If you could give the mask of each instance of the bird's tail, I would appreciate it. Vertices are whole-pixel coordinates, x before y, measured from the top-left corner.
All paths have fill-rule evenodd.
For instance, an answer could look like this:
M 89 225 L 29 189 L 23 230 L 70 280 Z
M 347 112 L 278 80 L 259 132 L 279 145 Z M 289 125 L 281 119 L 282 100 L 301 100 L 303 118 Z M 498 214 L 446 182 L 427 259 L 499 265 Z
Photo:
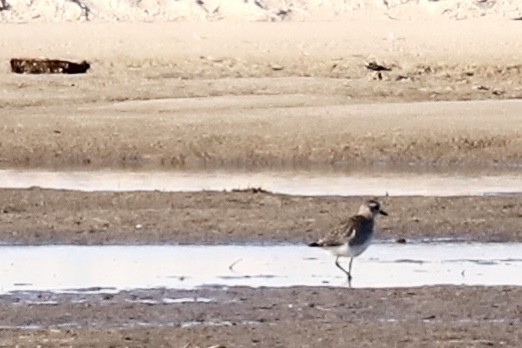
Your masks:
M 323 245 L 324 244 L 320 241 L 316 241 L 316 242 L 309 243 L 308 246 L 311 247 L 322 247 Z

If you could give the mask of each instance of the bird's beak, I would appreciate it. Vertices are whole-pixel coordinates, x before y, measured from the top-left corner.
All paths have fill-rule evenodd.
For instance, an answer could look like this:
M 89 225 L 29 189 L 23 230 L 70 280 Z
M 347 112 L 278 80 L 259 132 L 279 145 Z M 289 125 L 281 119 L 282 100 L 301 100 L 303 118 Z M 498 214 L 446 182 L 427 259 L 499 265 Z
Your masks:
M 379 212 L 381 215 L 388 216 L 388 213 L 384 212 L 386 211 L 380 210 Z

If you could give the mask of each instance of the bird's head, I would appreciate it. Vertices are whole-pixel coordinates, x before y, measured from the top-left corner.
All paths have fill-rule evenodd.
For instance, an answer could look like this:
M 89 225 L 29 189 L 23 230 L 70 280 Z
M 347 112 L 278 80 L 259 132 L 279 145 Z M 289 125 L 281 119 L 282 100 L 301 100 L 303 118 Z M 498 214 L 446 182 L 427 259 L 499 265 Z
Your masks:
M 380 203 L 377 201 L 372 199 L 367 201 L 363 204 L 360 207 L 359 211 L 359 215 L 367 216 L 368 217 L 373 218 L 380 214 L 381 215 L 388 216 L 388 214 L 380 208 Z

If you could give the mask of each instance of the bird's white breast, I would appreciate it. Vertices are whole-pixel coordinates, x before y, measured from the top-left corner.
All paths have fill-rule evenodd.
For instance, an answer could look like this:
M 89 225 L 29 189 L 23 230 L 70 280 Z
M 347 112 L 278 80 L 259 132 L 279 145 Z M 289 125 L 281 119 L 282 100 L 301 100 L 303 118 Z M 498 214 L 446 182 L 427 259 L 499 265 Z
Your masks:
M 372 239 L 373 238 L 368 238 L 363 244 L 350 246 L 346 243 L 338 247 L 330 248 L 329 249 L 330 252 L 336 256 L 349 257 L 355 257 L 359 255 L 365 251 L 371 243 Z

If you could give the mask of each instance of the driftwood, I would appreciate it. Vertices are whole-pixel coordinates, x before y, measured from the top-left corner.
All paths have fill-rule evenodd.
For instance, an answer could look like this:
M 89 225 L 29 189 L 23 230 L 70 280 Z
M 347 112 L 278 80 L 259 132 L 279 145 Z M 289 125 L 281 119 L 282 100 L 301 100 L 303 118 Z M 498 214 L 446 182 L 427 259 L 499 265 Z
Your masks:
M 86 73 L 90 66 L 89 62 L 83 61 L 80 63 L 76 63 L 68 61 L 51 59 L 26 59 L 12 58 L 10 62 L 12 72 L 20 74 L 59 74 L 57 73 L 66 74 L 79 74 Z

